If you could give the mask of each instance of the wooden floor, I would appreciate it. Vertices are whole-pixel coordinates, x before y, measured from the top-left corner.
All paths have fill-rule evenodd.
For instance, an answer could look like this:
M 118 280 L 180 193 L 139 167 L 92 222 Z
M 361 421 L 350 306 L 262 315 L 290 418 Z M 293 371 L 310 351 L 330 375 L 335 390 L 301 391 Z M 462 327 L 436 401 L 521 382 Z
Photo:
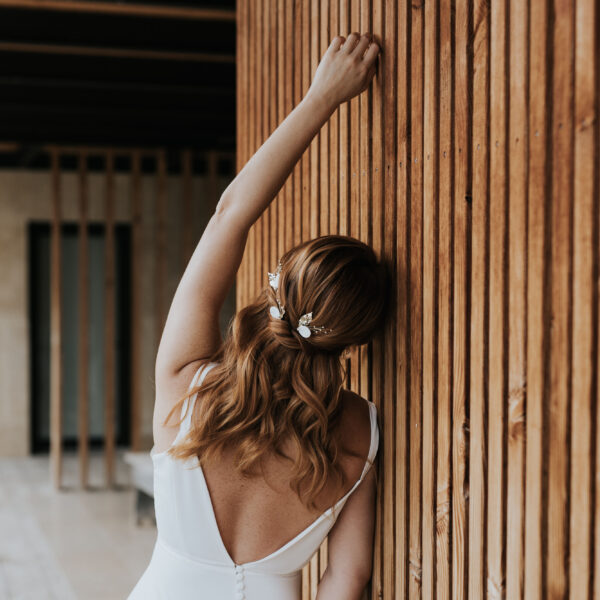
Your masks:
M 90 465 L 91 492 L 79 489 L 76 455 L 65 454 L 63 490 L 57 491 L 50 485 L 48 456 L 0 459 L 0 599 L 5 600 L 124 600 L 148 565 L 156 537 L 156 527 L 149 523 L 135 526 L 135 493 L 129 486 L 129 470 L 117 453 L 117 489 L 109 491 L 101 488 L 103 473 L 102 455 L 92 453 Z

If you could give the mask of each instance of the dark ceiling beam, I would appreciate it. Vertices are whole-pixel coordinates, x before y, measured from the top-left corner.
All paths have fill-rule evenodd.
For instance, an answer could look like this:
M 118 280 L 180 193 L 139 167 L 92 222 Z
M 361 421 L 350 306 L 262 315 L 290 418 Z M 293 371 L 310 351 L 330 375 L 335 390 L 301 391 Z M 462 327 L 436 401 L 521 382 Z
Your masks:
M 179 6 L 166 6 L 116 3 L 95 1 L 57 0 L 0 0 L 0 7 L 6 7 L 19 9 L 42 10 L 91 13 L 112 15 L 182 19 L 190 19 L 210 21 L 236 21 L 236 16 L 235 10 L 225 9 L 198 8 Z
M 20 42 L 8 42 L 2 41 L 0 45 L 0 51 L 43 54 L 52 54 L 86 56 L 95 56 L 115 58 L 125 58 L 159 60 L 165 60 L 183 62 L 228 63 L 235 63 L 235 55 L 223 54 L 201 53 L 166 51 L 144 50 L 124 48 L 94 47 L 51 44 L 43 44 Z
M 112 92 L 157 94 L 168 93 L 172 95 L 177 94 L 182 96 L 193 95 L 221 96 L 225 99 L 234 98 L 236 92 L 232 86 L 218 85 L 201 85 L 174 83 L 157 83 L 114 81 L 103 81 L 86 78 L 74 80 L 62 79 L 49 77 L 9 76 L 0 75 L 0 87 L 21 87 L 25 90 L 32 88 L 66 90 L 88 90 Z M 86 74 L 88 78 L 93 76 L 92 72 Z

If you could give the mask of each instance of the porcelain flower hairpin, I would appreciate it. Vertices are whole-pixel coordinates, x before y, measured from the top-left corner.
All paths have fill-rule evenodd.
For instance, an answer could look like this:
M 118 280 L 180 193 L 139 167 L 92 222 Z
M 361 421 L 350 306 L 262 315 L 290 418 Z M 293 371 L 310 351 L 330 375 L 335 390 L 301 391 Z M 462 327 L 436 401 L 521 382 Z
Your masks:
M 298 332 L 302 337 L 306 338 L 310 337 L 313 331 L 315 332 L 328 333 L 333 330 L 322 327 L 310 325 L 312 318 L 312 311 L 301 316 L 299 320 L 296 328 Z M 282 266 L 280 260 L 275 273 L 268 272 L 269 285 L 276 291 L 278 290 L 280 275 Z M 279 299 L 276 295 L 277 306 L 274 305 L 270 306 L 270 313 L 273 318 L 282 319 L 285 313 L 285 309 L 281 304 Z

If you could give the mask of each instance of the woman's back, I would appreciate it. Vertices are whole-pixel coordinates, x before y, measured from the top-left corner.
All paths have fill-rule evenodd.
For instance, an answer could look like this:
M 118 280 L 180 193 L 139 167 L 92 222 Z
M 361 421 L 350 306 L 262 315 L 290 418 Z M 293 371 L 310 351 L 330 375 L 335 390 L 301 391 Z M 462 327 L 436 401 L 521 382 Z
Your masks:
M 299 600 L 302 567 L 318 548 L 339 517 L 345 504 L 365 475 L 377 452 L 378 436 L 375 405 L 350 392 L 345 392 L 339 430 L 341 463 L 347 481 L 340 492 L 332 483 L 326 486 L 318 501 L 324 510 L 310 513 L 288 486 L 290 468 L 284 458 L 265 457 L 265 477 L 246 478 L 238 475 L 229 452 L 202 468 L 196 459 L 176 460 L 165 451 L 151 453 L 154 464 L 154 486 L 158 536 L 151 562 L 128 600 L 163 598 L 229 598 L 239 600 L 255 600 L 275 597 L 281 600 Z M 191 410 L 188 410 L 173 444 L 182 439 L 191 427 Z M 199 383 L 214 364 L 202 370 Z M 195 593 L 200 587 L 205 592 L 199 596 Z
M 204 473 L 222 540 L 231 557 L 238 563 L 254 561 L 275 551 L 302 531 L 351 489 L 360 477 L 368 457 L 371 440 L 371 430 L 368 404 L 364 399 L 348 390 L 343 390 L 341 418 L 337 432 L 339 436 L 340 465 L 346 478 L 342 487 L 330 480 L 316 500 L 318 511 L 310 511 L 300 500 L 289 484 L 291 475 L 291 460 L 280 457 L 273 453 L 263 458 L 263 476 L 248 478 L 235 471 L 234 451 L 228 451 L 203 466 Z M 291 444 L 282 451 L 293 460 L 294 448 Z

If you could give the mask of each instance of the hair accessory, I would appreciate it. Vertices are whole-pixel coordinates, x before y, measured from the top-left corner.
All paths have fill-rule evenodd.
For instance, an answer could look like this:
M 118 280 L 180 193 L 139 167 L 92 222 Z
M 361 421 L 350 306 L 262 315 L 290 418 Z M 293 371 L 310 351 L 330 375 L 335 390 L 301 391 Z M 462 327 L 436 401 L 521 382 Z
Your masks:
M 280 276 L 282 266 L 279 260 L 276 272 L 272 273 L 268 272 L 269 283 L 271 287 L 275 290 L 279 289 L 278 288 Z M 273 318 L 282 319 L 285 313 L 285 308 L 281 304 L 278 297 L 276 297 L 278 307 L 274 305 L 270 306 L 270 313 Z
M 324 333 L 328 333 L 332 330 L 324 327 L 312 326 L 310 324 L 312 320 L 312 312 L 310 312 L 301 316 L 298 322 L 297 331 L 305 338 L 311 337 L 311 331 L 319 332 Z
M 312 332 L 330 333 L 333 330 L 323 327 L 310 325 L 312 318 L 312 311 L 301 316 L 298 322 L 296 329 L 302 337 L 307 338 L 311 336 Z M 281 270 L 282 268 L 281 261 L 279 261 L 275 274 L 268 272 L 269 285 L 275 290 L 278 289 Z M 270 314 L 273 318 L 282 319 L 285 313 L 285 309 L 280 302 L 279 298 L 276 295 L 277 306 L 271 305 L 269 310 Z
M 276 273 L 272 273 L 268 272 L 269 283 L 273 289 L 277 290 L 278 288 L 280 275 L 282 266 L 280 260 L 277 267 Z

